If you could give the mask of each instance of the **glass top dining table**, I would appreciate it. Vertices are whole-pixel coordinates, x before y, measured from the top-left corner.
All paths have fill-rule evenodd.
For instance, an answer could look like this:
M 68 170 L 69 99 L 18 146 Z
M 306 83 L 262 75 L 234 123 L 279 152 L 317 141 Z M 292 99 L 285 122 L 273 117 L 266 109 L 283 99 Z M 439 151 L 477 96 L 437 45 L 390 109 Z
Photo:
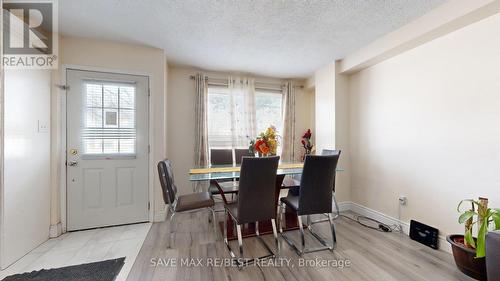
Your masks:
M 234 165 L 230 166 L 226 165 L 210 165 L 212 166 L 192 168 L 189 172 L 189 181 L 204 181 L 217 180 L 232 179 L 236 179 L 240 177 L 240 165 Z M 278 165 L 277 175 L 293 175 L 302 174 L 303 166 L 303 162 L 287 162 L 289 163 L 280 162 L 279 167 Z M 344 170 L 341 168 L 337 168 L 336 171 L 338 172 Z

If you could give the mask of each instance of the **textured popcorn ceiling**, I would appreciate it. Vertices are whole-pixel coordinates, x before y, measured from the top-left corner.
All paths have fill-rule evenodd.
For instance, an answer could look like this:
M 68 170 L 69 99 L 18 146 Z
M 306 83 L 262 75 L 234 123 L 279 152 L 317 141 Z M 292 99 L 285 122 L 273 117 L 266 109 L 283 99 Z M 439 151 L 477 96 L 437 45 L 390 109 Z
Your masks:
M 447 0 L 345 0 L 341 1 L 266 0 L 171 0 L 60 0 L 59 5 L 59 21 L 62 34 L 83 37 L 93 37 L 154 46 L 165 50 L 170 63 L 223 71 L 237 71 L 279 77 L 305 77 L 311 75 L 317 69 L 362 47 L 383 35 L 396 29 L 415 19 L 441 4 Z

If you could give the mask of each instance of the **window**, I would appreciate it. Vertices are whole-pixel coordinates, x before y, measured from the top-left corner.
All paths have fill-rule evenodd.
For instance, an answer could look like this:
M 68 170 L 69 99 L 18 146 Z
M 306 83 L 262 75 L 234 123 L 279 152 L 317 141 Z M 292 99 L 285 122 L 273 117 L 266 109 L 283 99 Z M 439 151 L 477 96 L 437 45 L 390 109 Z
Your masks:
M 217 87 L 210 87 L 208 94 L 208 137 L 209 147 L 232 147 L 232 102 L 227 88 Z
M 82 138 L 84 154 L 91 155 L 106 155 L 110 154 L 127 155 L 135 155 L 136 146 L 135 96 L 136 92 L 135 86 L 131 84 L 125 84 L 104 82 L 102 83 L 93 81 L 84 83 L 85 96 L 84 94 L 84 122 Z
M 273 125 L 276 127 L 279 134 L 283 134 L 283 97 L 282 93 L 270 92 L 263 92 L 257 91 L 255 97 L 256 121 L 256 127 L 257 133 L 261 132 L 267 129 L 269 125 Z
M 208 143 L 210 148 L 244 148 L 248 147 L 250 140 L 255 138 L 260 132 L 264 131 L 271 125 L 275 125 L 279 133 L 282 133 L 283 122 L 282 118 L 283 114 L 283 95 L 278 92 L 270 92 L 256 91 L 252 101 L 247 99 L 249 95 L 238 92 L 230 92 L 227 87 L 209 87 L 208 94 Z

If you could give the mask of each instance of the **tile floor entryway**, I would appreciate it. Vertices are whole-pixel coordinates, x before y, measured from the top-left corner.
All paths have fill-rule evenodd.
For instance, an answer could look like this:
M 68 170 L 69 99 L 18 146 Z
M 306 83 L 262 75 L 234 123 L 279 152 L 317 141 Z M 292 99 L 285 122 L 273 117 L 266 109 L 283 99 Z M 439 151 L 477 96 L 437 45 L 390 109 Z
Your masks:
M 148 233 L 152 223 L 144 223 L 138 224 L 105 228 L 96 229 L 74 232 L 64 234 L 57 238 L 51 239 L 47 241 L 32 251 L 15 263 L 6 269 L 0 272 L 0 280 L 10 275 L 20 273 L 43 269 L 57 268 L 67 266 L 106 260 L 122 257 L 125 257 L 125 263 L 115 281 L 125 281 Z

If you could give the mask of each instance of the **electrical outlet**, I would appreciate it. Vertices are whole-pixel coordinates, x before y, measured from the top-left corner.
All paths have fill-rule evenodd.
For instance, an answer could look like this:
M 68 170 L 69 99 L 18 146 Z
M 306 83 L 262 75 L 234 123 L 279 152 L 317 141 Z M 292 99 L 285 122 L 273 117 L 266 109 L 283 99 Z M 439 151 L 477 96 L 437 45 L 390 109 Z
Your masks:
M 407 204 L 407 200 L 408 200 L 406 196 L 401 196 L 397 199 L 399 200 L 399 204 L 403 206 L 406 206 Z

